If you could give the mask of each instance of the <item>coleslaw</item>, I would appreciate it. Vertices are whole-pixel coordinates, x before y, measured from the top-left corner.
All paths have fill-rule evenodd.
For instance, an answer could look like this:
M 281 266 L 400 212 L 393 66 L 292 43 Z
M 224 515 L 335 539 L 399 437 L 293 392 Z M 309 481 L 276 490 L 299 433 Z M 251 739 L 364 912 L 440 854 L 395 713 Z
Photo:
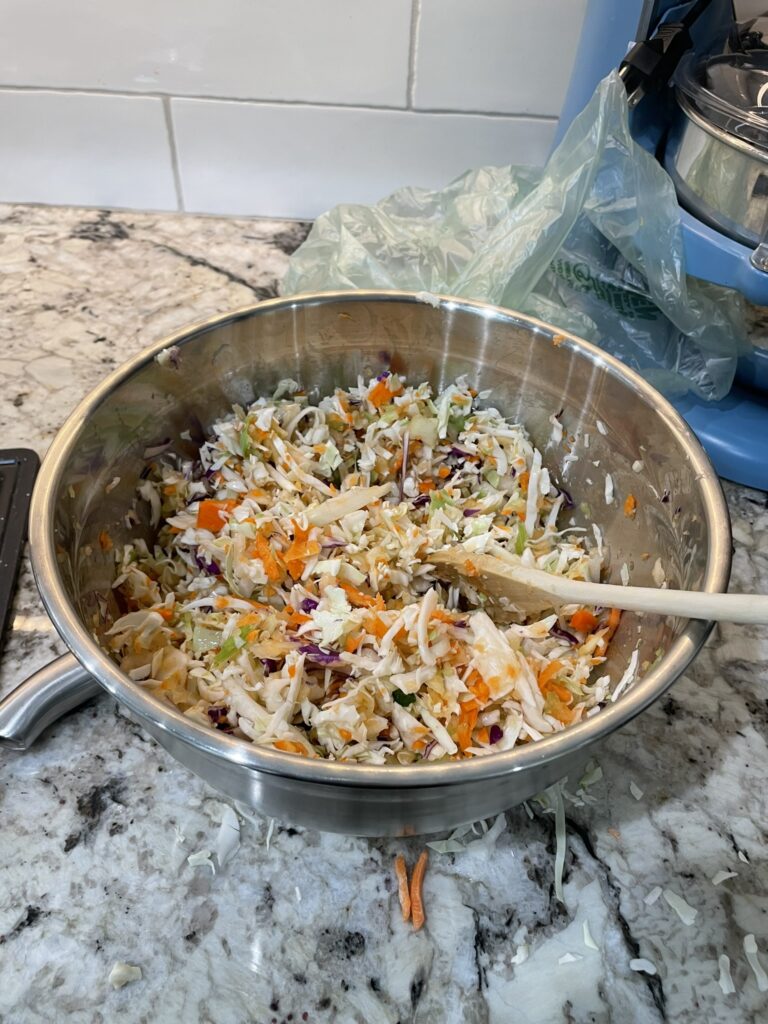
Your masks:
M 199 723 L 290 754 L 372 764 L 407 763 L 489 755 L 564 729 L 597 710 L 607 697 L 610 679 L 597 677 L 620 613 L 569 605 L 532 622 L 513 608 L 493 609 L 469 582 L 454 587 L 439 580 L 429 554 L 456 543 L 576 579 L 599 580 L 603 547 L 586 547 L 583 530 L 559 524 L 560 514 L 573 506 L 569 494 L 555 484 L 523 426 L 509 422 L 462 378 L 435 395 L 428 384 L 411 385 L 392 372 L 314 401 L 295 381 L 282 381 L 274 393 L 217 421 L 196 460 L 184 459 L 164 443 L 146 452 L 149 469 L 138 490 L 158 530 L 153 548 L 139 539 L 116 549 L 115 593 L 122 613 L 102 639 L 127 675 Z

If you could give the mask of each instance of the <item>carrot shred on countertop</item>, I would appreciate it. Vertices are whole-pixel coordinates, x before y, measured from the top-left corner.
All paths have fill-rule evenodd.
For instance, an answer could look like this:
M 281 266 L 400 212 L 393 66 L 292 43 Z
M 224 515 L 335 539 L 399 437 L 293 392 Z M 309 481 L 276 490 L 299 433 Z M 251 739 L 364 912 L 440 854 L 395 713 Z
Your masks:
M 411 913 L 411 900 L 407 875 L 407 869 L 402 854 L 395 857 L 395 872 L 398 884 L 398 894 L 402 912 L 403 921 L 407 921 Z
M 637 501 L 634 495 L 630 493 L 625 500 L 623 508 L 624 515 L 629 518 L 634 518 L 637 511 Z
M 422 890 L 423 881 L 428 859 L 428 850 L 425 849 L 421 854 L 414 869 L 411 881 L 410 894 L 411 916 L 415 932 L 420 930 L 425 921 L 425 917 L 423 905 Z

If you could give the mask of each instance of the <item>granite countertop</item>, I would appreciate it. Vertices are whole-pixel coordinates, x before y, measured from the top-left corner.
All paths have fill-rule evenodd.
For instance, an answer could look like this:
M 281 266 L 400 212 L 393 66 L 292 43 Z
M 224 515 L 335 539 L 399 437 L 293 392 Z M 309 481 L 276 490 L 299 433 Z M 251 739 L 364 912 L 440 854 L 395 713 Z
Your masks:
M 422 840 L 375 841 L 296 830 L 249 815 L 240 817 L 240 847 L 221 871 L 188 864 L 188 855 L 216 844 L 223 804 L 217 793 L 177 764 L 105 696 L 53 726 L 27 753 L 0 751 L 0 1019 L 8 1024 L 27 1022 L 195 1021 L 215 1024 L 455 1022 L 756 1022 L 768 1020 L 768 994 L 759 991 L 743 950 L 744 934 L 755 933 L 763 965 L 768 969 L 768 872 L 766 848 L 768 629 L 720 626 L 692 668 L 663 700 L 600 748 L 602 777 L 566 804 L 568 843 L 563 904 L 553 896 L 554 820 L 537 804 L 510 810 L 491 834 L 457 854 L 432 854 L 425 883 L 426 927 L 416 934 L 401 921 L 391 870 L 396 852 L 414 860 Z M 290 223 L 0 206 L 0 420 L 3 447 L 28 446 L 42 454 L 73 406 L 113 367 L 177 326 L 271 295 L 306 227 Z M 26 560 L 0 668 L 0 694 L 64 649 L 42 608 Z M 733 590 L 765 589 L 768 578 L 768 511 L 764 494 L 727 485 L 735 539 Z M 140 967 L 142 977 L 116 991 L 107 979 L 116 961 Z M 697 911 L 693 924 L 687 925 L 658 891 L 674 891 Z M 724 996 L 718 983 L 720 954 L 729 956 L 736 993 Z M 641 957 L 656 966 L 654 976 L 629 966 Z M 710 879 L 720 870 L 736 874 L 716 886 Z M 585 944 L 584 923 L 597 949 Z

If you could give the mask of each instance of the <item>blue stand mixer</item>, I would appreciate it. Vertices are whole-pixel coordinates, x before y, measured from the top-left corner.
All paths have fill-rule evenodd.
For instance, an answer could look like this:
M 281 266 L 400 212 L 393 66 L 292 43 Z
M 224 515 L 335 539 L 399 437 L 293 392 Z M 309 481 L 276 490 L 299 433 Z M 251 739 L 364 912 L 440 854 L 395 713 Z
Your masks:
M 691 275 L 741 292 L 752 306 L 768 307 L 768 17 L 737 24 L 731 0 L 698 0 L 686 3 L 662 0 L 589 0 L 570 84 L 562 112 L 556 143 L 590 98 L 598 82 L 618 65 L 627 89 L 632 133 L 638 143 L 655 155 L 673 179 L 679 200 L 687 271 Z M 735 384 L 726 398 L 713 403 L 688 395 L 673 402 L 702 442 L 721 477 L 754 487 L 768 490 L 768 310 L 752 310 L 753 319 L 764 325 L 765 344 L 739 360 Z

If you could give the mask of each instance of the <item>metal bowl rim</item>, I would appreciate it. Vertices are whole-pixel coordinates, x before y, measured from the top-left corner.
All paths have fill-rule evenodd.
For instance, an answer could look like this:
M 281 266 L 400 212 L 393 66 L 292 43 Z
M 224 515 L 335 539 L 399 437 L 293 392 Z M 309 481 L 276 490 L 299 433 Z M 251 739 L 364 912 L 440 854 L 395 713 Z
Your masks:
M 431 764 L 374 766 L 302 758 L 258 746 L 199 725 L 166 706 L 123 675 L 84 627 L 67 595 L 58 570 L 53 533 L 55 501 L 62 470 L 78 442 L 84 423 L 112 392 L 169 346 L 181 346 L 224 324 L 279 309 L 342 302 L 426 302 L 423 292 L 363 290 L 309 293 L 264 301 L 194 323 L 151 345 L 119 367 L 79 403 L 58 432 L 45 457 L 33 493 L 30 515 L 30 546 L 35 577 L 44 605 L 59 633 L 84 666 L 113 696 L 140 718 L 150 719 L 156 729 L 212 758 L 255 771 L 313 783 L 389 789 L 466 784 L 526 770 L 576 752 L 626 724 L 663 694 L 687 667 L 708 637 L 714 623 L 690 620 L 660 662 L 619 699 L 585 721 L 532 744 L 482 758 Z M 654 407 L 694 465 L 705 510 L 708 542 L 704 592 L 724 592 L 729 581 L 731 557 L 730 521 L 723 493 L 712 465 L 689 427 L 667 400 L 634 371 L 589 342 L 526 315 L 487 303 L 431 293 L 427 298 L 447 310 L 460 310 L 529 328 L 544 341 L 558 338 L 558 344 L 573 349 L 620 379 Z

